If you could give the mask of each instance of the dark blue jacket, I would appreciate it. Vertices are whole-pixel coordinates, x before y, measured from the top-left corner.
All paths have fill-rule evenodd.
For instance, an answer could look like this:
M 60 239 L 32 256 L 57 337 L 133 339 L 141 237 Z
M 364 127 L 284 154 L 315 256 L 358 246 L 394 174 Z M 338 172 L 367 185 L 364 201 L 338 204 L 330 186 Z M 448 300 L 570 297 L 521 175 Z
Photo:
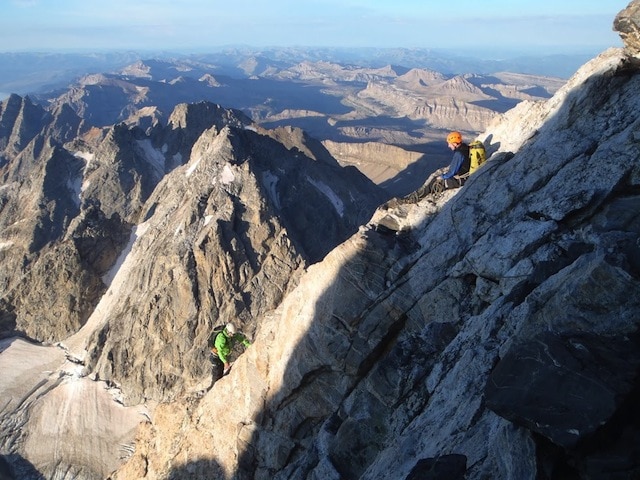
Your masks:
M 448 171 L 442 175 L 443 179 L 451 178 L 456 175 L 463 175 L 469 172 L 470 167 L 469 146 L 465 143 L 461 143 L 454 151 L 453 156 Z

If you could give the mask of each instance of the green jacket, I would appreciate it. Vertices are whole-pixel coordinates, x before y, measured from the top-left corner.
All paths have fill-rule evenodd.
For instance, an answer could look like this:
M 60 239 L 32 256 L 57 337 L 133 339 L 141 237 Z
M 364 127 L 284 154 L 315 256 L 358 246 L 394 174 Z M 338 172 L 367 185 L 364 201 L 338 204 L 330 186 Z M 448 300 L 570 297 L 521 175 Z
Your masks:
M 236 342 L 241 342 L 245 347 L 251 345 L 251 344 L 242 333 L 237 333 L 230 337 L 225 329 L 216 336 L 214 344 L 217 354 L 219 358 L 223 363 L 227 363 L 227 359 L 231 352 Z

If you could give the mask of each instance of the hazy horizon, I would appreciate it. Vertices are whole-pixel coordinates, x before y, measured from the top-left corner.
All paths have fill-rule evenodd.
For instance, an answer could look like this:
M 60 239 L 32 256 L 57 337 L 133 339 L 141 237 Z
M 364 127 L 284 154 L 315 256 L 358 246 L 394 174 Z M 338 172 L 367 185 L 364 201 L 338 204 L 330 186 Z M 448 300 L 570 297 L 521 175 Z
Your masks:
M 0 4 L 0 52 L 68 51 L 163 50 L 187 53 L 236 44 L 262 47 L 415 48 L 470 50 L 477 49 L 501 49 L 520 50 L 532 53 L 564 53 L 578 50 L 597 51 L 623 44 L 612 26 L 616 14 L 629 3 L 625 0 L 603 2 L 599 0 L 569 1 L 542 0 L 515 2 L 500 0 L 488 4 L 466 0 L 453 3 L 441 1 L 425 2 L 421 0 L 318 0 L 307 2 L 296 0 L 235 0 L 232 8 L 214 0 L 187 0 L 183 2 L 164 0 L 116 0 L 103 4 L 73 0 L 54 2 L 43 0 L 9 0 Z

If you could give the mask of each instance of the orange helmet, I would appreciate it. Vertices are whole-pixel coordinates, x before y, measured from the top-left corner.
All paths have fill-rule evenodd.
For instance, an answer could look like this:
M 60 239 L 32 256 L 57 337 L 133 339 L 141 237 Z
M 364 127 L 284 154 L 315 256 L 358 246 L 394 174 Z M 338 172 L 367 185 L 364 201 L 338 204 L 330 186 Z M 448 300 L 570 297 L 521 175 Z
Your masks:
M 462 143 L 462 137 L 461 133 L 457 131 L 452 131 L 454 132 L 449 133 L 447 137 L 447 143 L 453 143 L 451 144 L 458 143 Z

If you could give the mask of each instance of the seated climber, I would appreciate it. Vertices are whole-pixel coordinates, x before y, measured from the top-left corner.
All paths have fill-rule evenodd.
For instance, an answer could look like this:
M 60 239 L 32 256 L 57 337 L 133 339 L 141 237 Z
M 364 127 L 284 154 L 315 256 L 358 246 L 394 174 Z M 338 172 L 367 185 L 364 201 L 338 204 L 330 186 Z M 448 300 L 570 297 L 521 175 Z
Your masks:
M 464 183 L 469 172 L 470 168 L 469 146 L 463 142 L 461 132 L 454 131 L 448 134 L 447 139 L 448 148 L 452 150 L 453 154 L 449 168 L 441 177 L 444 182 L 444 186 L 448 189 L 461 187 Z
M 384 210 L 391 209 L 403 204 L 416 203 L 424 198 L 429 194 L 439 196 L 446 189 L 459 188 L 464 184 L 471 170 L 470 146 L 462 141 L 462 136 L 460 132 L 455 131 L 448 134 L 447 139 L 447 146 L 453 151 L 453 155 L 447 171 L 441 175 L 430 178 L 428 182 L 424 184 L 415 191 L 403 197 L 391 199 L 380 207 Z M 473 143 L 478 143 L 482 148 L 482 157 L 484 161 L 484 147 L 480 141 Z
M 214 356 L 218 358 L 223 365 L 223 376 L 229 372 L 231 366 L 229 357 L 235 345 L 239 343 L 246 347 L 250 346 L 251 344 L 247 338 L 241 333 L 236 331 L 235 327 L 232 323 L 228 323 L 223 330 L 216 335 L 213 346 L 211 350 Z

